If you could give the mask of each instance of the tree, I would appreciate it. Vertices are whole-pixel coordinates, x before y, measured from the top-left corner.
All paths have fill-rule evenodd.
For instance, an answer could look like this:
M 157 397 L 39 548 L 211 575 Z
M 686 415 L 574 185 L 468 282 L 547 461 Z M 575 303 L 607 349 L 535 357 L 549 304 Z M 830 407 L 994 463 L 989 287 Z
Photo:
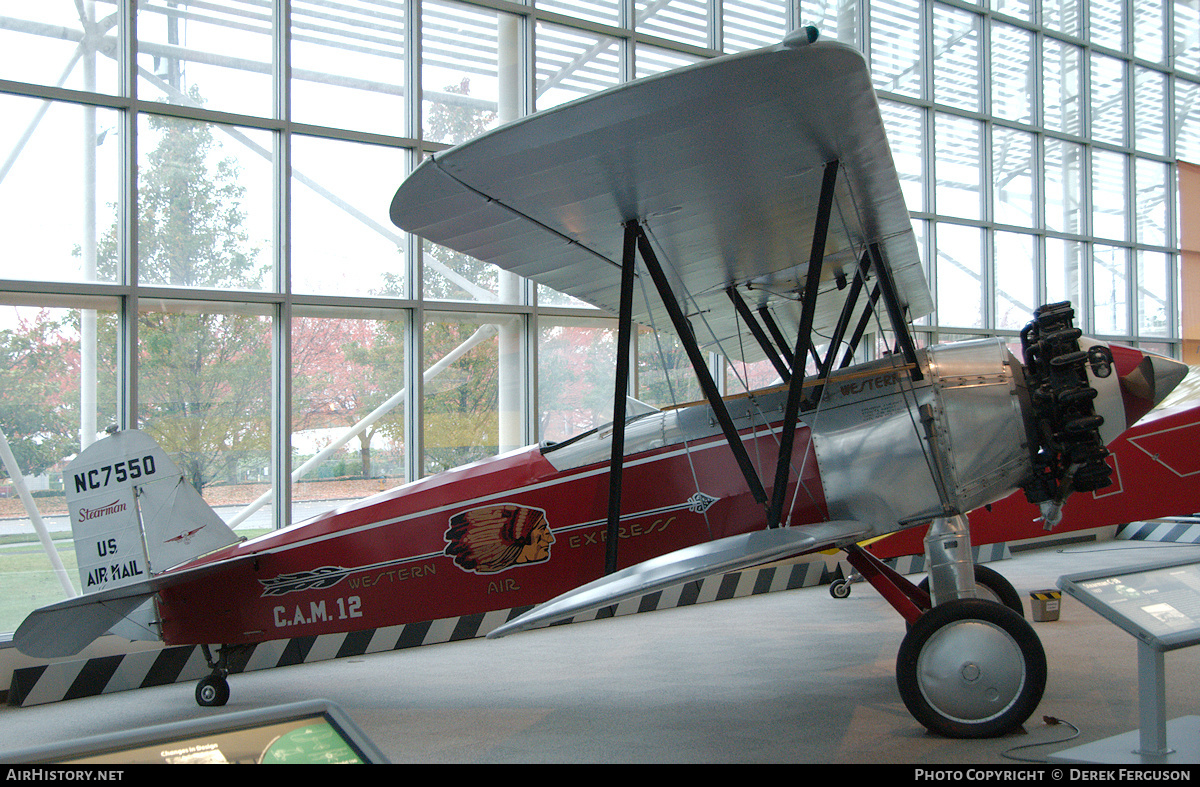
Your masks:
M 402 324 L 382 321 L 301 317 L 294 320 L 292 333 L 293 389 L 293 430 L 354 426 L 404 387 L 404 349 Z M 360 473 L 369 478 L 375 474 L 371 456 L 371 445 L 375 435 L 384 434 L 401 443 L 403 438 L 403 407 L 398 407 L 358 433 Z
M 681 404 L 703 398 L 703 394 L 685 349 L 675 334 L 660 329 L 656 332 L 648 327 L 640 327 L 639 331 L 638 376 L 638 397 L 644 401 L 658 407 Z
M 426 385 L 423 407 L 425 434 L 425 467 L 428 472 L 436 472 L 480 459 L 495 452 L 500 443 L 498 413 L 499 391 L 499 370 L 498 343 L 493 335 L 477 345 Z M 425 369 L 468 340 L 482 326 L 473 322 L 436 321 L 425 325 Z
M 240 467 L 265 465 L 269 452 L 270 372 L 270 320 L 268 316 L 181 305 L 161 311 L 144 311 L 139 315 L 138 378 L 140 425 L 171 454 L 190 483 L 199 490 L 218 477 L 236 481 Z M 257 251 L 249 242 L 242 203 L 245 194 L 234 159 L 221 156 L 211 124 L 153 116 L 149 125 L 160 137 L 140 173 L 138 199 L 138 276 L 142 282 L 217 289 L 259 289 L 263 274 L 256 266 Z M 114 280 L 118 263 L 118 228 L 114 225 L 98 245 L 98 268 Z M 108 363 L 115 363 L 111 349 L 116 346 L 116 320 L 101 320 L 99 348 Z
M 139 416 L 142 425 L 176 461 L 184 475 L 197 490 L 220 477 L 231 483 L 239 481 L 239 469 L 264 466 L 269 456 L 271 396 L 270 373 L 270 320 L 246 315 L 197 312 L 143 314 L 139 319 Z
M 40 475 L 64 457 L 77 452 L 79 445 L 79 345 L 77 336 L 70 326 L 52 318 L 49 312 L 42 310 L 31 318 L 20 318 L 16 328 L 0 330 L 0 430 L 3 430 L 22 473 L 29 475 Z
M 159 143 L 147 156 L 147 165 L 140 170 L 138 198 L 138 273 L 140 281 L 178 286 L 219 288 L 260 289 L 263 272 L 256 269 L 257 249 L 251 248 L 244 224 L 246 218 L 242 205 L 246 190 L 238 181 L 239 171 L 235 158 L 221 158 L 211 124 L 150 115 L 149 128 L 160 133 Z

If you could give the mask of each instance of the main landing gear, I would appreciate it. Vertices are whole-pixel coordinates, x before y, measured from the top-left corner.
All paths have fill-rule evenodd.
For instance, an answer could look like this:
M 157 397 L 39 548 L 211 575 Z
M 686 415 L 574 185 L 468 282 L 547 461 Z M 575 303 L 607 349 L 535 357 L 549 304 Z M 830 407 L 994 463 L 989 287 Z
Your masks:
M 1029 623 L 1006 607 L 985 599 L 956 599 L 928 610 L 912 626 L 900 645 L 896 669 L 897 685 L 903 701 L 914 717 L 931 731 L 954 738 L 982 738 L 1001 736 L 1019 727 L 1033 713 L 1041 699 L 1047 676 L 1046 660 L 1041 644 Z
M 984 565 L 972 565 L 976 593 L 976 597 L 982 599 L 999 603 L 1014 611 L 1019 616 L 1023 616 L 1024 612 L 1020 595 L 1009 581 L 998 572 Z M 924 593 L 929 593 L 930 578 L 928 576 L 917 585 Z
M 930 731 L 953 738 L 994 738 L 1018 729 L 1031 716 L 1042 698 L 1047 678 L 1046 656 L 1036 633 L 1022 615 L 1020 597 L 1010 583 L 992 569 L 970 564 L 969 534 L 962 517 L 935 521 L 925 547 L 932 567 L 926 587 L 918 587 L 857 546 L 847 550 L 849 563 L 897 609 L 910 625 L 897 655 L 896 676 L 899 693 L 910 713 Z M 949 556 L 941 547 L 951 545 Z
M 1019 615 L 1023 615 L 1023 608 L 1020 595 L 1011 584 L 999 573 L 984 565 L 973 565 L 976 597 L 1000 603 L 1010 608 Z M 843 577 L 833 580 L 829 586 L 829 594 L 836 599 L 844 599 L 850 597 L 852 584 L 863 580 L 856 570 L 850 577 Z M 929 578 L 925 577 L 917 586 L 924 594 L 929 594 Z

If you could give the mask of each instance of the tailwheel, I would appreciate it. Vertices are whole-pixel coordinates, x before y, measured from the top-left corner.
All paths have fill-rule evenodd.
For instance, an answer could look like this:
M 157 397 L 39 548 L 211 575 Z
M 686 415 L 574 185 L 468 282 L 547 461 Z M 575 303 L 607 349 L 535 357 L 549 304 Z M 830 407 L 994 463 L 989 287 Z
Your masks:
M 200 706 L 209 707 L 224 706 L 228 701 L 230 694 L 230 689 L 226 678 L 219 674 L 212 674 L 200 680 L 197 685 L 195 692 L 196 701 Z
M 954 738 L 975 738 L 998 737 L 1016 729 L 1028 719 L 1042 698 L 1047 678 L 1046 656 L 1033 627 L 1008 607 L 984 599 L 958 599 L 936 606 L 921 616 L 912 626 L 899 647 L 896 672 L 899 692 L 910 713 L 930 731 Z
M 199 681 L 195 690 L 196 703 L 203 707 L 212 707 L 225 706 L 230 696 L 230 689 L 227 679 L 229 672 L 229 647 L 223 646 L 218 649 L 218 657 L 214 659 L 208 645 L 201 645 L 201 650 L 207 664 L 212 671 L 209 675 Z

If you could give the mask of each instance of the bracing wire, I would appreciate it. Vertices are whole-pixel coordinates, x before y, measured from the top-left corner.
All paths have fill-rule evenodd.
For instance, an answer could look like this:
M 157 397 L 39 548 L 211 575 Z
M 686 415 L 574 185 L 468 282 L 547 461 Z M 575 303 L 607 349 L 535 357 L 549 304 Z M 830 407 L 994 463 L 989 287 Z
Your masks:
M 650 328 L 655 340 L 656 348 L 672 405 L 679 405 L 671 378 L 660 336 L 650 305 L 649 296 L 646 290 L 646 276 L 637 276 L 650 323 Z M 702 492 L 691 452 L 688 437 L 681 432 L 684 448 L 693 482 L 695 492 Z M 712 537 L 713 533 L 707 509 L 701 511 L 709 536 Z
M 709 335 L 713 336 L 715 345 L 722 356 L 727 358 L 731 357 L 726 351 L 720 340 L 709 324 L 705 315 L 706 311 L 697 304 L 692 293 L 685 289 L 683 293 L 683 298 L 693 307 L 692 311 L 699 316 L 705 327 Z M 808 446 L 806 447 L 799 468 L 791 463 L 791 470 L 795 473 L 798 480 L 789 511 L 794 508 L 796 500 L 802 487 L 811 500 L 815 502 L 815 498 L 812 493 L 806 487 L 803 482 L 803 473 L 807 468 L 808 456 L 813 453 Z M 762 423 L 767 427 L 767 431 L 771 438 L 775 440 L 777 448 L 780 444 L 780 433 L 775 429 L 769 427 L 770 422 L 768 417 L 762 410 L 757 398 L 752 395 L 747 398 L 758 417 L 762 419 Z M 665 250 L 661 244 L 657 241 L 651 228 L 647 225 L 645 225 L 646 236 L 656 248 L 661 260 L 669 260 Z M 738 376 L 739 381 L 742 382 L 744 389 L 749 387 L 739 374 Z M 643 297 L 645 297 L 644 290 L 645 286 L 643 281 Z M 757 440 L 755 440 L 756 448 L 756 453 L 758 452 L 757 445 Z M 739 343 L 741 340 L 741 335 L 739 330 Z M 691 461 L 690 452 L 689 454 L 689 464 Z M 651 315 L 651 320 L 653 323 L 653 318 Z M 656 332 L 656 342 L 657 340 L 657 330 Z M 760 461 L 759 466 L 763 466 Z

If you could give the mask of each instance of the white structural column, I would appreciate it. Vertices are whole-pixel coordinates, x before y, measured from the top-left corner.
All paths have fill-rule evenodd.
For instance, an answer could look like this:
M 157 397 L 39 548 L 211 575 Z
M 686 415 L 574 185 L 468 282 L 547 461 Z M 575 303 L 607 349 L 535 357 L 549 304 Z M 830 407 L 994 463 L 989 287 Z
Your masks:
M 518 315 L 500 320 L 498 324 L 498 388 L 498 417 L 499 451 L 504 452 L 526 445 L 523 424 L 523 321 Z M 520 17 L 499 13 L 498 18 L 498 117 L 501 124 L 514 120 L 522 115 L 521 64 Z M 507 271 L 499 271 L 499 302 L 505 304 L 516 304 L 520 301 L 522 287 L 519 276 Z

